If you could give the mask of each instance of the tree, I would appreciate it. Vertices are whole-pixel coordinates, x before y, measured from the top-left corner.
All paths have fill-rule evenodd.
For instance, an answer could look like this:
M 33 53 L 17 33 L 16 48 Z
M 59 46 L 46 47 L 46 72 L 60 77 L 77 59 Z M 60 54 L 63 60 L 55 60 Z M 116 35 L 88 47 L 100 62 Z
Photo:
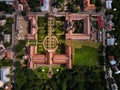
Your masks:
M 18 44 L 16 45 L 14 49 L 15 51 L 15 52 L 19 53 L 23 51 L 23 49 L 26 45 L 27 41 L 25 40 L 19 40 Z

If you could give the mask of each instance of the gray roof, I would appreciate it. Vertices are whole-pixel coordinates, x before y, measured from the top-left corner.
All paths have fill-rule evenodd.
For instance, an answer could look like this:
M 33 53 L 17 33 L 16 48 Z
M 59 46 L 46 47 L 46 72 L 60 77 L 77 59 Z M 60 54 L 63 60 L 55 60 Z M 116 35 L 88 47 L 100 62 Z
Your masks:
M 115 43 L 115 38 L 108 38 L 107 41 L 107 45 L 114 45 Z

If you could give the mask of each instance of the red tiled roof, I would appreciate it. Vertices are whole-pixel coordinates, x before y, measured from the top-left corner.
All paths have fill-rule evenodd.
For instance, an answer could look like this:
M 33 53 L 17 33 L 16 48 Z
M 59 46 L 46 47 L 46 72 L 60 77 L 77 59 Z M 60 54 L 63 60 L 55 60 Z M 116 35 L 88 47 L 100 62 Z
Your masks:
M 11 51 L 7 51 L 6 54 L 6 58 L 9 59 L 13 59 L 13 52 Z
M 60 55 L 62 54 L 58 55 L 54 55 L 53 60 L 67 60 L 69 58 L 65 55 Z

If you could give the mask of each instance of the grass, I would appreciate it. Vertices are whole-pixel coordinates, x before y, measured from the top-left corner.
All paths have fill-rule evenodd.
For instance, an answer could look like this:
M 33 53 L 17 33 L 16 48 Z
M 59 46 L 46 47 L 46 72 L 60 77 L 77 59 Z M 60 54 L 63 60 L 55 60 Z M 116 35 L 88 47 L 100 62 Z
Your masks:
M 80 47 L 84 45 L 87 46 L 94 47 L 95 48 L 99 48 L 100 44 L 93 41 L 88 41 L 76 40 L 66 40 L 65 42 L 68 46 L 72 46 L 74 48 L 82 48 Z
M 44 48 L 42 44 L 38 44 L 37 47 L 37 53 L 40 54 L 44 54 L 45 52 Z
M 45 66 L 41 66 L 43 67 L 40 67 L 34 70 L 34 71 L 38 77 L 38 78 L 43 79 L 48 79 L 48 76 L 47 75 L 49 71 L 49 67 Z M 43 70 L 44 70 L 44 71 L 43 72 Z
M 64 24 L 64 22 L 60 21 L 56 21 L 55 24 L 55 29 L 56 35 L 59 34 L 63 34 L 64 32 L 64 28 L 63 30 Z
M 35 46 L 36 45 L 36 41 L 34 40 L 29 40 L 29 45 L 31 46 Z
M 32 44 L 36 44 L 36 41 L 34 40 L 29 40 L 29 43 Z
M 46 18 L 44 17 L 38 17 L 38 21 L 37 24 L 38 22 L 38 27 L 43 27 L 47 22 Z
M 64 43 L 60 43 L 59 42 L 58 47 L 56 51 L 56 54 L 65 54 L 65 44 Z
M 77 65 L 82 65 L 93 66 L 97 65 L 98 61 L 98 55 L 100 55 L 96 52 L 99 50 L 93 47 L 87 46 L 83 46 L 79 49 L 80 48 L 75 48 L 74 54 L 75 54 L 73 63 Z
M 64 69 L 62 66 L 53 66 L 52 68 L 53 74 L 56 74 L 60 72 Z M 57 71 L 58 70 L 60 71 Z
M 96 65 L 96 64 L 98 61 L 98 57 L 99 53 L 97 52 L 100 46 L 100 44 L 93 41 L 89 41 L 75 40 L 66 40 L 65 42 L 68 46 L 72 46 L 73 50 L 72 49 L 73 53 L 73 64 L 87 65 L 90 66 Z

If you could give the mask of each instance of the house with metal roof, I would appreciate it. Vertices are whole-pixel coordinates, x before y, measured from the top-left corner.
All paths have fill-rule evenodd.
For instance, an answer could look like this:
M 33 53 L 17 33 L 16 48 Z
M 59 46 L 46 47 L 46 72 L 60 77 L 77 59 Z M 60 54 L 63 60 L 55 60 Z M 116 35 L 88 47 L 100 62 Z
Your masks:
M 106 0 L 106 7 L 107 9 L 111 9 L 112 8 L 112 4 L 113 0 Z
M 10 72 L 10 68 L 6 67 L 7 68 L 1 68 L 0 71 L 0 78 L 1 76 L 0 80 L 3 82 L 5 82 L 5 83 L 10 81 L 10 77 L 9 79 L 7 76 Z
M 49 11 L 49 0 L 44 0 L 43 2 L 43 6 L 41 7 L 41 11 Z

